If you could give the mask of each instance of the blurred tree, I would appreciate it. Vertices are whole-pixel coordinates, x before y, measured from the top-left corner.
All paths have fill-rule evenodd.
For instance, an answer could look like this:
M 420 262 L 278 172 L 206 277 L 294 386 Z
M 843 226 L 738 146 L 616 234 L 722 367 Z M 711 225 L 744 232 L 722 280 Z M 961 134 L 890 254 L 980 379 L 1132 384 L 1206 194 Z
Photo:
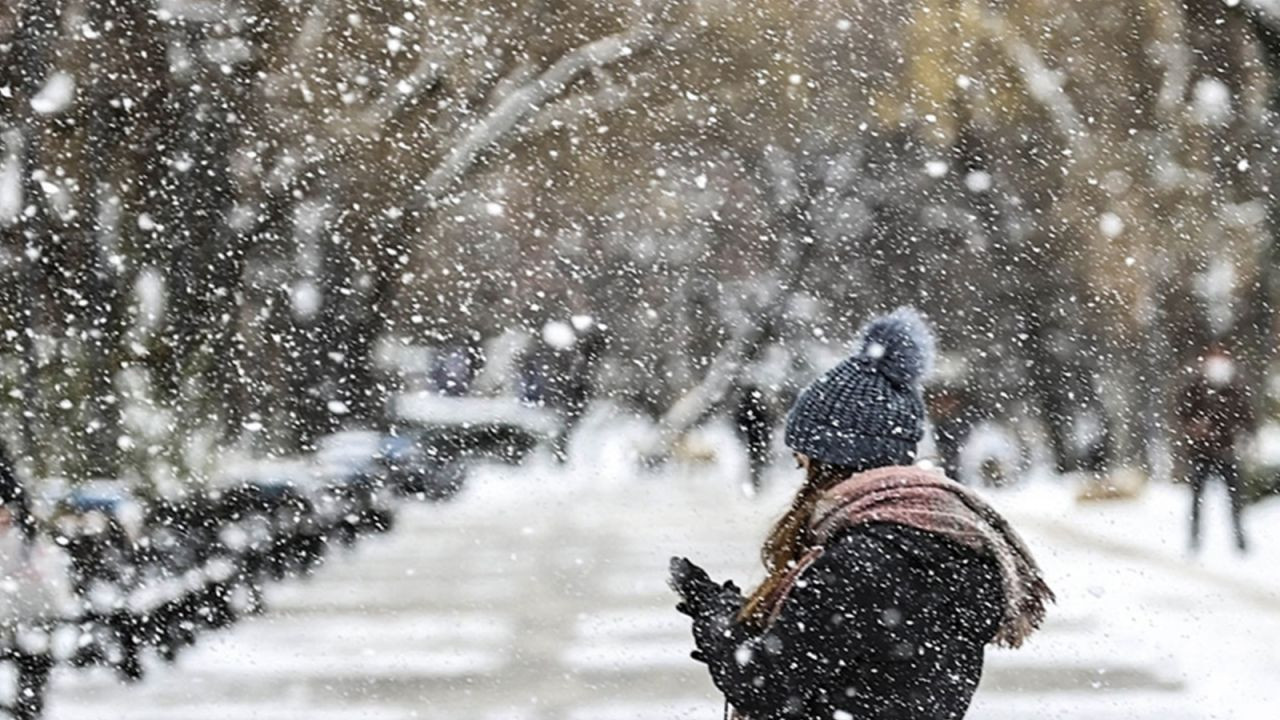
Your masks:
M 365 2 L 266 0 L 20 0 L 0 8 L 0 328 L 14 344 L 1 369 L 25 457 L 41 474 L 194 474 L 192 439 L 284 452 L 348 423 L 377 423 L 388 387 L 372 362 L 376 343 L 487 336 L 574 313 L 591 314 L 611 329 L 611 393 L 663 419 L 672 437 L 716 411 L 736 379 L 779 351 L 788 358 L 779 397 L 819 368 L 869 311 L 911 302 L 931 313 L 948 349 L 966 357 L 986 414 L 1033 413 L 1063 470 L 1158 462 L 1177 376 L 1209 337 L 1233 335 L 1256 380 L 1274 359 L 1277 296 L 1274 183 L 1276 11 L 1268 0 L 1043 3 L 1038 0 L 647 1 L 634 3 L 401 0 Z

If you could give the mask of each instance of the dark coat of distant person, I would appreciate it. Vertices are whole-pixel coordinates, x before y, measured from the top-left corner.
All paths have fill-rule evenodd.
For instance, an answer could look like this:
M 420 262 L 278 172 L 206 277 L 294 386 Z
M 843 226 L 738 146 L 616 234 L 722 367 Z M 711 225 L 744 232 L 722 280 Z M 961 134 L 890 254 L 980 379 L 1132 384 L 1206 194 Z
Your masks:
M 1191 457 L 1218 458 L 1234 455 L 1238 436 L 1251 431 L 1255 424 L 1253 408 L 1246 392 L 1237 379 L 1231 377 L 1216 381 L 1205 372 L 1197 374 L 1184 388 L 1179 399 L 1178 412 L 1185 447 Z

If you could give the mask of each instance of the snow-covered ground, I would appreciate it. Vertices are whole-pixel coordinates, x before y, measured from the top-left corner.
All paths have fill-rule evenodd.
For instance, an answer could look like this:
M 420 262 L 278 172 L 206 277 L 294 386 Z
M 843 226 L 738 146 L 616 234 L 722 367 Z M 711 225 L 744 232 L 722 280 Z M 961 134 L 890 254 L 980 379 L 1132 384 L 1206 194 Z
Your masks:
M 208 636 L 173 667 L 156 666 L 141 685 L 122 686 L 106 673 L 58 671 L 52 690 L 48 717 L 189 720 L 221 718 L 434 718 L 453 720 L 629 720 L 720 717 L 720 702 L 701 667 L 687 658 L 692 641 L 664 583 L 667 557 L 687 553 L 718 577 L 733 576 L 744 584 L 759 578 L 756 545 L 798 479 L 787 463 L 779 462 L 762 497 L 746 498 L 734 482 L 745 475 L 745 462 L 727 427 L 711 427 L 685 461 L 655 472 L 634 469 L 633 452 L 650 429 L 625 417 L 593 416 L 566 467 L 538 455 L 524 468 L 483 467 L 454 504 L 406 506 L 395 531 L 334 558 L 309 581 L 287 583 L 269 594 L 270 612 L 222 634 Z M 1278 716 L 1280 686 L 1274 682 L 1280 642 L 1280 502 L 1267 502 L 1248 516 L 1257 554 L 1241 561 L 1228 550 L 1225 499 L 1214 494 L 1206 507 L 1207 548 L 1202 560 L 1184 553 L 1187 499 L 1181 488 L 1152 487 L 1139 500 L 1077 504 L 1072 489 L 1049 479 L 991 494 L 1035 547 L 1059 598 L 1044 631 L 1020 651 L 993 651 L 971 717 L 980 720 L 1041 718 L 1103 720 L 1124 718 L 1269 720 Z
M 1274 681 L 1280 646 L 1280 500 L 1272 499 L 1251 507 L 1245 522 L 1253 543 L 1252 554 L 1242 557 L 1234 552 L 1229 534 L 1227 497 L 1217 485 L 1204 507 L 1205 548 L 1198 557 L 1188 551 L 1189 494 L 1185 487 L 1153 484 L 1134 500 L 1078 502 L 1070 484 L 1042 481 L 993 496 L 1033 545 L 1060 598 L 1045 632 L 1022 651 L 997 651 L 989 656 L 990 675 L 975 705 L 975 718 L 1219 718 L 1264 719 L 1280 717 L 1280 685 Z

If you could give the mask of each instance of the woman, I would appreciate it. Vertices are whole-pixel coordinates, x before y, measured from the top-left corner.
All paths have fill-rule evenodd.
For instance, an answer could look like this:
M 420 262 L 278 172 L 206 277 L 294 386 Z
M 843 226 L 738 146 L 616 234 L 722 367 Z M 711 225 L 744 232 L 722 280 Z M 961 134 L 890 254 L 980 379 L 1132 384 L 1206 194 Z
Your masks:
M 761 551 L 768 577 L 745 599 L 731 581 L 719 586 L 689 560 L 673 557 L 671 583 L 683 600 L 676 608 L 693 618 L 695 658 L 708 664 L 713 680 L 739 717 L 761 720 L 788 718 L 851 720 L 952 720 L 964 717 L 981 675 L 985 644 L 1018 647 L 1040 624 L 1052 595 L 1025 545 L 1001 517 L 973 492 L 937 473 L 912 466 L 925 419 L 919 384 L 933 352 L 931 335 L 916 312 L 905 309 L 871 322 L 862 332 L 856 353 L 804 390 L 787 418 L 786 440 L 807 476 L 787 513 L 775 524 Z

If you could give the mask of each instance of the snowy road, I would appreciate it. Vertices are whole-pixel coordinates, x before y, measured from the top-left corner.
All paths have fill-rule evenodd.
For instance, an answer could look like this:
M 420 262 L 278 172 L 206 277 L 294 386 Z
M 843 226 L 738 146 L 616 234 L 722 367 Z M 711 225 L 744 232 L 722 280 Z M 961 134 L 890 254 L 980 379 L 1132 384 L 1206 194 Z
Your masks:
M 49 716 L 55 720 L 114 718 L 133 720 L 391 718 L 470 720 L 630 720 L 719 717 L 720 704 L 704 672 L 688 658 L 688 630 L 663 583 L 666 558 L 677 551 L 694 557 L 717 576 L 757 579 L 753 548 L 784 497 L 782 488 L 755 502 L 744 499 L 727 483 L 724 470 L 626 478 L 545 466 L 539 469 L 485 471 L 458 502 L 445 505 L 408 505 L 392 535 L 367 540 L 355 552 L 335 557 L 309 581 L 290 583 L 270 593 L 271 613 L 205 639 L 174 667 L 157 666 L 139 686 L 120 686 L 107 674 L 60 673 L 53 684 Z M 1071 506 L 1052 492 L 999 496 L 1039 552 L 1061 599 L 1045 631 L 1020 652 L 993 652 L 971 717 L 990 720 L 1046 718 L 1270 719 L 1280 703 L 1272 678 L 1280 658 L 1280 596 L 1245 570 L 1227 574 L 1150 546 L 1156 534 L 1180 541 L 1182 532 L 1155 508 L 1128 529 L 1119 523 L 1135 514 L 1079 508 L 1070 513 L 1103 513 L 1079 524 L 1059 513 Z

